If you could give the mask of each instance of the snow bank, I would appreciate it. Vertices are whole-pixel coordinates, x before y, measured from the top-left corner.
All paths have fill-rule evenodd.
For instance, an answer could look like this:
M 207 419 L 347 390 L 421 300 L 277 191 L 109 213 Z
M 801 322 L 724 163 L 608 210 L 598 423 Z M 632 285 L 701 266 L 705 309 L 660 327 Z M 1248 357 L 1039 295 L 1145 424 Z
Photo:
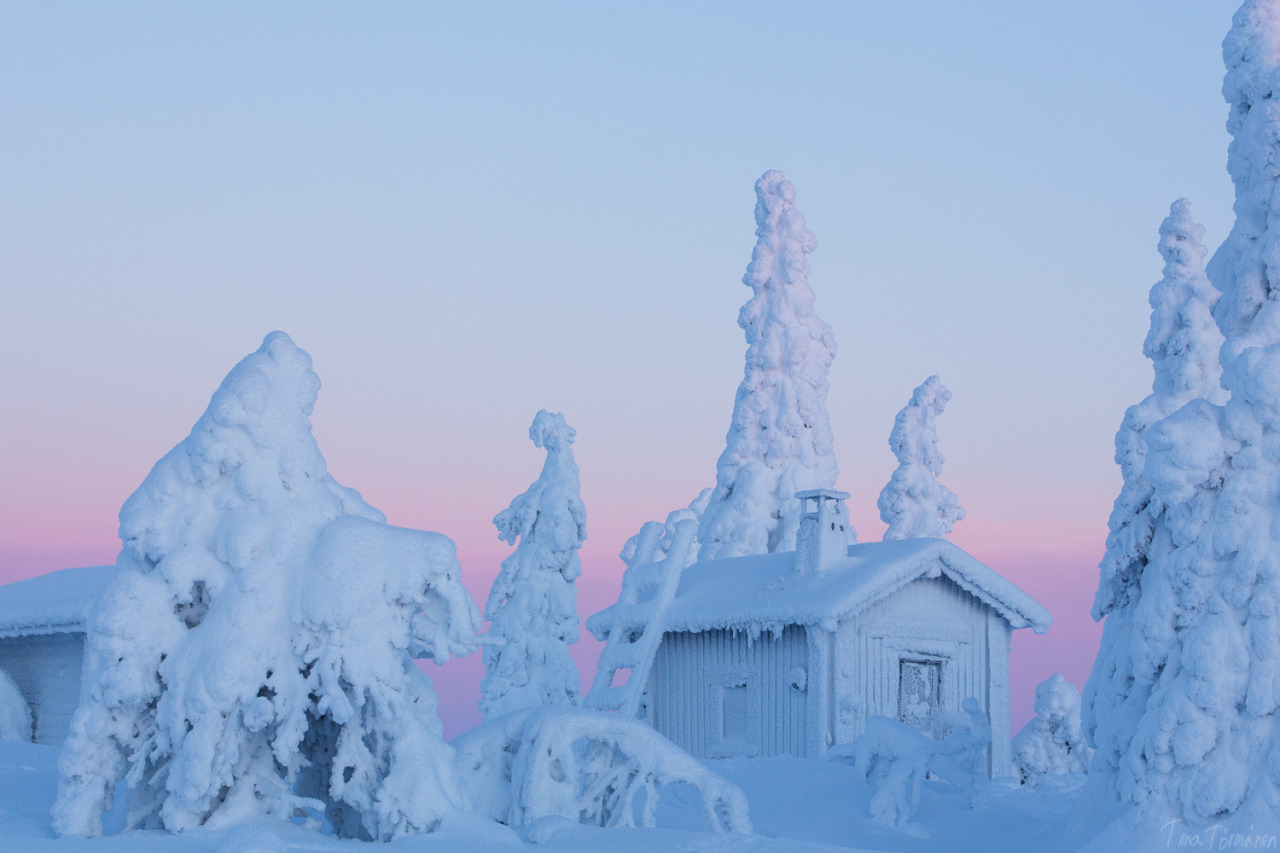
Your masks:
M 453 753 L 440 737 L 435 695 L 410 656 L 444 659 L 474 649 L 478 612 L 461 583 L 453 543 L 442 535 L 389 527 L 380 513 L 329 475 L 308 421 L 320 385 L 309 356 L 278 331 L 232 370 L 189 435 L 162 459 L 121 509 L 119 569 L 89 618 L 83 694 L 64 751 L 53 827 L 61 834 L 97 835 L 121 779 L 130 787 L 128 825 L 179 830 L 202 825 L 225 826 L 258 814 L 323 820 L 339 835 L 382 839 L 431 829 L 465 802 L 453 772 Z
M 937 448 L 936 416 L 942 413 L 951 395 L 935 374 L 914 390 L 910 403 L 897 414 L 889 443 L 899 464 L 876 502 L 882 519 L 888 526 L 884 540 L 943 536 L 952 531 L 955 523 L 965 517 L 965 510 L 958 505 L 956 496 L 938 481 L 944 458 Z
M 547 449 L 547 458 L 538 480 L 493 519 L 502 540 L 510 544 L 520 541 L 514 553 L 505 559 L 493 584 L 485 610 L 485 619 L 493 620 L 484 647 L 485 676 L 482 682 L 480 708 L 486 720 L 532 705 L 580 705 L 579 675 L 566 647 L 578 640 L 579 627 L 575 581 L 582 571 L 578 553 L 586 537 L 586 518 L 572 446 L 576 432 L 565 423 L 563 415 L 539 410 L 528 433 L 535 446 Z
M 1037 686 L 1034 708 L 1036 716 L 1021 729 L 1012 741 L 1013 762 L 1021 781 L 1034 786 L 1042 776 L 1055 776 L 1087 773 L 1093 752 L 1085 741 L 1080 718 L 1081 699 L 1078 690 L 1059 674 L 1055 674 Z
M 588 825 L 604 827 L 654 826 L 658 803 L 665 786 L 684 785 L 694 788 L 701 798 L 709 831 L 751 833 L 746 801 L 741 792 L 642 722 L 591 710 L 530 708 L 500 717 L 458 737 L 452 744 L 457 751 L 459 773 L 478 812 L 514 827 L 526 827 L 541 819 L 557 816 Z
M 814 313 L 814 295 L 807 281 L 809 266 L 807 256 L 817 245 L 795 203 L 796 189 L 781 171 L 767 171 L 756 183 L 757 242 L 743 281 L 754 293 L 740 311 L 739 320 L 748 344 L 744 377 L 738 389 L 727 444 L 717 464 L 717 485 L 702 516 L 698 533 L 699 560 L 793 550 L 799 523 L 799 504 L 793 499 L 797 491 L 834 487 L 838 472 L 826 403 L 829 370 L 837 348 L 829 326 Z

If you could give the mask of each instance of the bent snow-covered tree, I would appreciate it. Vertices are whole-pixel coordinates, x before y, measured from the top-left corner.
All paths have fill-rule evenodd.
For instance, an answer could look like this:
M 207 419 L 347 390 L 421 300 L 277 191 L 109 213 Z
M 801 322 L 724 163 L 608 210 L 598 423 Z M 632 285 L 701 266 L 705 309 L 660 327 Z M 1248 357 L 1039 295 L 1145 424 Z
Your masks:
M 464 806 L 450 747 L 442 741 L 434 691 L 411 657 L 447 658 L 474 649 L 479 614 L 461 583 L 453 543 L 441 535 L 387 526 L 382 514 L 330 477 L 308 422 L 320 386 L 309 356 L 278 331 L 230 372 L 188 437 L 162 458 L 121 510 L 119 572 L 89 618 L 82 697 L 60 760 L 61 780 L 52 818 L 59 834 L 97 835 L 118 783 L 129 786 L 127 825 L 181 830 L 202 825 L 225 825 L 258 813 L 330 824 L 339 835 L 379 839 L 433 829 L 447 813 Z
M 477 812 L 513 827 L 527 826 L 547 817 L 557 816 L 589 825 L 614 828 L 655 825 L 660 798 L 668 796 L 681 797 L 685 786 L 700 798 L 707 828 L 714 832 L 751 833 L 747 801 L 741 790 L 721 777 L 642 722 L 592 710 L 553 708 L 528 708 L 488 722 L 459 736 L 455 741 L 460 775 Z
M 1156 529 L 1165 519 L 1165 503 L 1144 475 L 1149 427 L 1196 399 L 1223 402 L 1218 355 L 1223 339 L 1211 313 L 1219 294 L 1204 274 L 1203 228 L 1192 219 L 1189 201 L 1182 199 L 1174 202 L 1160 229 L 1159 250 L 1164 262 L 1163 276 L 1150 290 L 1151 320 L 1143 351 L 1153 364 L 1155 376 L 1152 393 L 1127 410 L 1115 439 L 1115 458 L 1122 471 L 1123 485 L 1111 512 L 1106 551 L 1100 566 L 1100 580 L 1093 609 L 1094 620 L 1106 619 L 1100 651 L 1085 689 L 1082 716 L 1085 732 L 1099 750 L 1097 759 L 1104 772 L 1115 771 L 1133 736 L 1122 709 L 1136 710 L 1146 705 L 1152 687 L 1150 666 L 1140 661 L 1146 655 L 1140 641 L 1135 644 L 1136 604 L 1142 594 L 1144 572 L 1152 575 L 1145 588 L 1155 590 L 1155 574 L 1165 570 L 1164 560 L 1172 543 L 1166 536 L 1156 540 Z
M 1273 108 L 1280 69 L 1280 1 L 1250 0 L 1236 14 L 1223 48 L 1227 71 L 1222 91 L 1231 105 L 1227 127 L 1233 138 L 1227 166 L 1236 190 L 1235 224 L 1208 267 L 1208 276 L 1221 293 L 1213 314 L 1225 340 L 1220 352 L 1223 386 L 1231 395 L 1223 407 L 1198 398 L 1148 428 L 1144 476 L 1166 509 L 1154 525 L 1146 564 L 1125 608 L 1133 625 L 1125 644 L 1104 647 L 1095 670 L 1097 747 L 1091 780 L 1106 770 L 1119 804 L 1138 804 L 1156 820 L 1181 819 L 1193 824 L 1228 820 L 1273 827 L 1280 794 L 1280 539 L 1280 380 L 1280 224 L 1276 223 L 1280 114 Z M 1110 675 L 1117 654 L 1133 668 L 1122 681 Z M 1128 695 L 1115 696 L 1117 680 Z
M 505 559 L 490 592 L 484 616 L 492 622 L 484 648 L 485 675 L 482 681 L 480 707 L 487 720 L 524 707 L 544 705 L 576 705 L 580 703 L 579 675 L 566 646 L 578 640 L 579 628 L 575 581 L 582 571 L 578 553 L 586 536 L 585 508 L 580 497 L 579 472 L 571 451 L 576 432 L 566 424 L 563 415 L 542 410 L 536 416 L 528 433 L 535 445 L 548 451 L 539 479 L 493 519 L 501 539 L 511 545 L 520 540 L 515 551 Z
M 958 505 L 956 496 L 938 481 L 944 458 L 937 448 L 936 417 L 942 413 L 951 395 L 935 374 L 914 390 L 911 401 L 896 416 L 889 443 L 899 463 L 879 497 L 877 504 L 882 520 L 889 525 L 883 539 L 888 540 L 944 536 L 952 530 L 955 523 L 965 517 L 965 510 Z
M 756 183 L 757 242 L 743 281 L 754 293 L 738 314 L 748 344 L 744 377 L 737 391 L 726 447 L 717 464 L 717 484 L 701 517 L 697 539 L 699 560 L 791 550 L 795 545 L 801 506 L 793 497 L 797 491 L 834 487 L 838 472 L 826 403 L 829 370 L 837 348 L 830 327 L 814 313 L 814 294 L 807 281 L 809 267 L 807 256 L 817 245 L 801 213 L 794 205 L 796 189 L 781 171 L 767 171 Z

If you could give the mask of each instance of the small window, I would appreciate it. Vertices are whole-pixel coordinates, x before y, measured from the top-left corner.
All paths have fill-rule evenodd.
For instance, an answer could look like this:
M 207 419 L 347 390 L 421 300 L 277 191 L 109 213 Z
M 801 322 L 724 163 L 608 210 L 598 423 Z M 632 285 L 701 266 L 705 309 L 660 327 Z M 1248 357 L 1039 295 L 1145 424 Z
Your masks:
M 941 662 L 936 660 L 900 659 L 899 687 L 899 720 L 935 740 L 941 737 Z
M 751 741 L 751 709 L 747 686 L 743 684 L 723 686 L 722 703 L 722 740 L 729 743 L 745 745 Z

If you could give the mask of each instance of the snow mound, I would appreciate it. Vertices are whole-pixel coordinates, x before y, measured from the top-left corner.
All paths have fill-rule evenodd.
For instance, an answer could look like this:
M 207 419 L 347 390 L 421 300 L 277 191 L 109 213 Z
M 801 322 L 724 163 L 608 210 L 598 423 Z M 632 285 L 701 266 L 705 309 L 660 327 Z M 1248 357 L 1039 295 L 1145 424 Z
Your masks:
M 287 848 L 282 839 L 275 833 L 263 827 L 251 825 L 244 825 L 231 830 L 217 849 L 217 853 L 286 853 Z
M 387 526 L 381 514 L 329 475 L 308 421 L 320 386 L 309 356 L 277 331 L 230 372 L 188 437 L 162 458 L 121 510 L 119 570 L 93 609 L 88 625 L 82 698 L 60 761 L 61 780 L 53 817 L 58 834 L 99 835 L 117 783 L 129 786 L 127 826 L 176 831 L 203 825 L 222 827 L 262 814 L 328 824 L 338 835 L 380 839 L 431 829 L 464 802 L 452 770 L 453 753 L 441 738 L 434 691 L 411 657 L 444 659 L 473 650 L 479 614 L 460 580 L 453 543 L 441 535 Z
M 1087 773 L 1093 752 L 1086 742 L 1080 720 L 1081 698 L 1076 688 L 1059 674 L 1055 674 L 1037 686 L 1034 708 L 1036 716 L 1021 729 L 1012 741 L 1013 762 L 1023 783 L 1036 786 L 1041 777 Z
M 752 832 L 744 794 L 643 723 L 598 711 L 556 708 L 528 708 L 490 721 L 456 738 L 459 773 L 477 811 L 512 827 L 526 827 L 553 816 L 592 826 L 607 827 L 654 826 L 657 807 L 665 786 L 690 786 L 700 795 L 707 827 L 712 832 Z
M 0 669 L 0 739 L 29 742 L 33 741 L 33 720 L 31 710 L 20 689 L 6 671 Z
M 493 519 L 501 540 L 513 545 L 519 539 L 516 551 L 506 558 L 489 594 L 484 616 L 492 622 L 484 647 L 485 676 L 482 682 L 480 708 L 487 720 L 517 709 L 537 705 L 580 705 L 579 674 L 566 648 L 580 636 L 575 581 L 582 571 L 578 552 L 586 538 L 586 514 L 580 495 L 579 472 L 571 451 L 576 432 L 566 424 L 562 414 L 539 410 L 529 430 L 530 439 L 548 455 L 538 480 Z
M 943 412 L 951 395 L 935 374 L 914 390 L 911 401 L 897 414 L 889 443 L 899 463 L 877 501 L 882 520 L 889 526 L 883 538 L 887 540 L 943 536 L 952 531 L 955 523 L 965 517 L 965 510 L 958 505 L 956 496 L 938 481 L 944 458 L 937 448 L 936 417 Z

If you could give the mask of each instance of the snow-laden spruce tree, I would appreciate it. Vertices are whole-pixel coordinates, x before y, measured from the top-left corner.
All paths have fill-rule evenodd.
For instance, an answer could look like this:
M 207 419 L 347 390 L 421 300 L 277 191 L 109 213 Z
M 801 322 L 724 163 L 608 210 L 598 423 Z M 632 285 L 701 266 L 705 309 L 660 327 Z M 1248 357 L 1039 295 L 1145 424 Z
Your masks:
M 481 685 L 480 708 L 486 720 L 529 706 L 580 704 L 580 678 L 566 646 L 577 641 L 579 634 L 575 579 L 582 573 L 578 552 L 586 538 L 586 514 L 580 495 L 579 470 L 571 450 L 577 432 L 567 425 L 562 414 L 540 410 L 528 431 L 535 446 L 548 452 L 539 479 L 493 519 L 502 542 L 519 545 L 504 561 L 486 603 L 485 618 L 492 621 L 484 646 L 485 675 Z
M 1123 477 L 1123 487 L 1113 506 L 1106 552 L 1101 565 L 1101 579 L 1093 610 L 1097 621 L 1127 603 L 1146 563 L 1155 521 L 1165 509 L 1143 476 L 1146 454 L 1146 428 L 1198 397 L 1222 403 L 1218 354 L 1223 338 L 1214 321 L 1211 310 L 1219 295 L 1204 273 L 1203 227 L 1192 219 L 1189 201 L 1181 199 L 1172 203 L 1169 214 L 1160 227 L 1159 251 L 1165 264 L 1162 278 L 1150 289 L 1151 321 L 1143 351 L 1153 364 L 1155 376 L 1152 393 L 1127 410 L 1115 439 L 1115 458 Z
M 738 389 L 726 447 L 717 464 L 717 483 L 701 519 L 697 538 L 700 560 L 794 549 L 801 505 L 794 498 L 796 491 L 834 487 L 838 472 L 825 400 L 828 392 L 828 372 L 837 348 L 831 330 L 813 311 L 814 295 L 808 283 L 808 255 L 817 245 L 795 203 L 795 187 L 781 171 L 767 171 L 756 183 L 757 242 L 743 281 L 754 293 L 738 316 L 748 344 L 744 377 Z
M 340 835 L 382 839 L 431 829 L 465 802 L 436 713 L 435 692 L 411 657 L 447 658 L 473 649 L 480 616 L 461 582 L 453 543 L 441 535 L 387 526 L 382 514 L 330 477 L 308 421 L 320 387 L 309 356 L 279 331 L 231 370 L 189 436 L 161 459 L 121 510 L 119 572 L 90 615 L 81 701 L 60 759 L 61 781 L 52 819 L 59 834 L 98 835 L 119 783 L 128 784 L 128 825 L 181 830 L 202 825 L 226 825 L 259 813 L 329 824 Z
M 1115 458 L 1124 480 L 1110 517 L 1107 548 L 1100 566 L 1100 581 L 1093 609 L 1094 620 L 1106 619 L 1100 651 L 1085 690 L 1082 716 L 1086 733 L 1099 750 L 1099 765 L 1114 772 L 1133 735 L 1121 712 L 1127 705 L 1137 709 L 1146 703 L 1151 687 L 1150 672 L 1135 674 L 1135 656 L 1143 655 L 1141 642 L 1135 645 L 1134 605 L 1142 593 L 1142 579 L 1149 563 L 1155 562 L 1152 574 L 1163 570 L 1160 565 L 1172 544 L 1167 537 L 1155 540 L 1156 527 L 1164 520 L 1165 503 L 1145 476 L 1148 428 L 1194 399 L 1223 403 L 1218 355 L 1223 339 L 1211 313 L 1219 295 L 1204 273 L 1203 228 L 1193 220 L 1187 199 L 1175 201 L 1160 228 L 1158 248 L 1164 262 L 1163 276 L 1150 290 L 1151 322 L 1143 350 L 1154 366 L 1153 392 L 1126 411 L 1115 439 Z M 1139 670 L 1149 669 L 1149 664 L 1139 663 Z
M 1197 398 L 1146 430 L 1147 456 L 1143 472 L 1165 510 L 1154 524 L 1146 563 L 1124 609 L 1110 612 L 1133 622 L 1126 638 L 1100 650 L 1093 714 L 1097 747 L 1091 780 L 1106 775 L 1118 804 L 1139 804 L 1150 817 L 1200 824 L 1238 819 L 1243 827 L 1261 821 L 1273 832 L 1280 803 L 1280 440 L 1280 230 L 1276 163 L 1280 158 L 1280 116 L 1274 96 L 1280 80 L 1280 0 L 1248 0 L 1236 14 L 1223 48 L 1227 71 L 1222 91 L 1231 105 L 1227 127 L 1233 138 L 1227 165 L 1236 190 L 1234 227 L 1207 269 L 1221 295 L 1213 315 L 1226 340 L 1221 349 L 1222 385 L 1231 395 L 1222 407 Z M 1132 668 L 1122 680 L 1111 673 L 1122 665 Z
M 935 374 L 916 388 L 909 403 L 897 414 L 889 443 L 899 463 L 877 501 L 882 520 L 889 526 L 883 538 L 888 540 L 945 536 L 965 514 L 955 495 L 938 481 L 944 458 L 937 448 L 936 417 L 943 412 L 951 395 Z

